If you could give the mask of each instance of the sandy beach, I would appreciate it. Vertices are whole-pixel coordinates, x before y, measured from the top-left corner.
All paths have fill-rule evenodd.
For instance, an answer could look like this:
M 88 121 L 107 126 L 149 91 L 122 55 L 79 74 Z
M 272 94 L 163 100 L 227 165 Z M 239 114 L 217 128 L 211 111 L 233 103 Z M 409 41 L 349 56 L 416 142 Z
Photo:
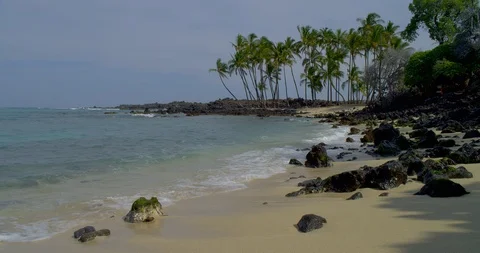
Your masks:
M 353 193 L 329 193 L 315 194 L 293 198 L 283 197 L 286 193 L 297 190 L 296 184 L 303 179 L 287 180 L 291 177 L 303 175 L 307 178 L 326 177 L 343 171 L 354 170 L 363 165 L 379 165 L 389 160 L 370 160 L 372 161 L 338 162 L 331 168 L 312 169 L 300 167 L 290 167 L 287 173 L 276 175 L 268 179 L 256 180 L 250 183 L 247 189 L 227 193 L 223 193 L 182 201 L 165 209 L 168 215 L 155 222 L 147 224 L 126 224 L 121 219 L 123 213 L 119 213 L 109 220 L 87 225 L 93 225 L 98 228 L 109 228 L 113 234 L 107 238 L 98 238 L 92 242 L 82 244 L 71 238 L 73 230 L 56 236 L 50 239 L 26 243 L 0 243 L 0 252 L 117 252 L 277 252 L 427 252 L 474 252 L 477 244 L 480 240 L 479 229 L 479 221 L 475 214 L 480 212 L 480 199 L 476 196 L 480 191 L 480 182 L 479 178 L 454 180 L 465 186 L 472 194 L 460 198 L 436 199 L 425 196 L 412 196 L 423 184 L 413 181 L 389 191 L 389 197 L 378 197 L 382 191 L 367 189 L 360 189 L 365 198 L 359 200 L 351 201 L 344 200 Z M 298 232 L 294 226 L 302 215 L 311 213 L 326 217 L 328 223 L 321 229 L 306 234 Z M 475 176 L 480 173 L 480 165 L 465 165 Z
M 308 117 L 325 114 L 340 112 L 353 112 L 362 110 L 366 106 L 363 104 L 358 104 L 360 105 L 352 104 L 346 104 L 344 105 L 333 106 L 323 107 L 304 107 L 297 110 L 297 112 L 301 115 Z

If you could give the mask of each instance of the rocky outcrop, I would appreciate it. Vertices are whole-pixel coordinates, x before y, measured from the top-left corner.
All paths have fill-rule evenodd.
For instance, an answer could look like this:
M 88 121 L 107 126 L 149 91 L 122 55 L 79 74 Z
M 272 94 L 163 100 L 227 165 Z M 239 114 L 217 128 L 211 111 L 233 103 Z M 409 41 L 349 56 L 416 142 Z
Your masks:
M 131 209 L 124 218 L 123 218 L 125 222 L 134 223 L 145 222 L 149 222 L 161 216 L 166 215 L 162 211 L 162 206 L 156 197 L 153 197 L 149 200 L 143 197 L 141 197 L 135 201 L 132 205 Z
M 328 167 L 332 165 L 331 162 L 332 160 L 327 154 L 326 148 L 322 144 L 318 144 L 318 145 L 313 146 L 310 152 L 306 155 L 306 159 L 305 166 L 308 167 L 313 168 Z
M 459 197 L 464 195 L 469 194 L 463 186 L 448 179 L 436 179 L 432 180 L 423 186 L 420 191 L 413 195 L 428 195 L 431 197 L 438 197 L 442 198 L 449 197 Z
M 298 230 L 299 231 L 305 233 L 318 229 L 322 228 L 323 224 L 327 223 L 327 220 L 323 217 L 313 214 L 305 214 L 307 215 L 303 215 L 299 221 L 296 226 Z
M 382 190 L 386 190 L 394 188 L 406 183 L 407 179 L 407 169 L 402 164 L 397 161 L 390 161 L 380 166 L 374 167 L 364 166 L 357 170 L 340 173 L 327 178 L 324 180 L 319 180 L 312 182 L 305 183 L 305 187 L 299 190 L 285 195 L 288 197 L 295 197 L 300 195 L 324 192 L 353 192 L 360 188 L 372 188 Z
M 365 183 L 361 188 L 370 188 L 382 190 L 386 190 L 394 188 L 406 183 L 408 178 L 407 174 L 407 170 L 400 162 L 393 160 L 369 171 L 366 175 L 365 179 Z
M 354 139 L 350 137 L 349 136 L 346 140 L 347 143 L 353 143 L 354 141 Z

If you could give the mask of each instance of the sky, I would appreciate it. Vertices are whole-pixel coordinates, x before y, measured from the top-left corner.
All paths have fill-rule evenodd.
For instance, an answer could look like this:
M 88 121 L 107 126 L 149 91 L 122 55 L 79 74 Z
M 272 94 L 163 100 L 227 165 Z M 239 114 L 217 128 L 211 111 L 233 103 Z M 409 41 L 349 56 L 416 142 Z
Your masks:
M 233 50 L 230 43 L 239 34 L 255 33 L 259 36 L 266 36 L 273 41 L 284 40 L 288 35 L 298 39 L 297 25 L 310 25 L 317 28 L 347 29 L 358 26 L 357 18 L 362 18 L 371 12 L 376 12 L 386 21 L 391 20 L 403 29 L 409 22 L 411 15 L 408 9 L 409 0 L 241 0 L 80 0 L 0 0 L 0 107 L 37 107 L 66 108 L 84 106 L 114 106 L 122 104 L 181 101 L 195 101 L 204 102 L 227 97 L 227 93 L 214 73 L 209 73 L 208 69 L 213 67 L 217 58 L 228 59 Z M 412 45 L 417 50 L 431 49 L 435 45 L 422 30 L 420 36 Z M 239 78 L 233 77 L 226 83 L 241 98 L 242 90 Z

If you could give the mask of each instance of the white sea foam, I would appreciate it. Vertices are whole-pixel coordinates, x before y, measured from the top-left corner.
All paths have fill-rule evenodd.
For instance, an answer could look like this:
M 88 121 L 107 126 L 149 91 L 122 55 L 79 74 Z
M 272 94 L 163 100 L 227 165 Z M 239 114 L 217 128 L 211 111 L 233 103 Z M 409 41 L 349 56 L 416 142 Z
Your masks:
M 130 114 L 133 116 L 143 117 L 152 118 L 156 116 L 155 114 Z
M 14 222 L 15 226 L 15 232 L 11 233 L 0 233 L 0 242 L 18 242 L 37 241 L 47 239 L 57 234 L 65 231 L 81 222 L 80 220 L 72 221 L 65 221 L 52 218 L 53 219 L 43 220 L 26 224 L 21 224 Z
M 345 143 L 345 140 L 348 136 L 349 131 L 349 127 L 340 127 L 336 128 L 332 128 L 324 129 L 319 132 L 312 135 L 312 138 L 307 139 L 303 140 L 304 143 L 315 144 L 323 143 L 328 144 L 341 144 Z

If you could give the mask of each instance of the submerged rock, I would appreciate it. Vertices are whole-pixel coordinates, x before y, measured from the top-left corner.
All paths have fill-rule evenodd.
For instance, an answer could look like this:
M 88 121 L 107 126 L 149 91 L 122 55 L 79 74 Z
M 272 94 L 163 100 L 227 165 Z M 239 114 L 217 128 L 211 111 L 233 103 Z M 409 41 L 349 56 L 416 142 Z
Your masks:
M 322 228 L 324 223 L 328 223 L 326 219 L 320 216 L 313 214 L 305 214 L 307 215 L 303 215 L 297 224 L 297 229 L 301 232 L 305 233 L 318 229 Z
M 154 220 L 154 219 L 164 215 L 162 211 L 162 206 L 156 197 L 153 197 L 149 200 L 143 197 L 141 197 L 135 201 L 132 205 L 131 209 L 124 218 L 123 218 L 125 222 L 135 223 L 142 222 L 149 222 Z
M 87 233 L 93 232 L 96 231 L 94 227 L 92 226 L 86 226 L 86 227 L 79 229 L 75 231 L 73 237 L 76 239 L 80 238 L 83 235 Z
M 111 233 L 109 229 L 103 229 L 96 231 L 93 228 L 93 232 L 90 226 L 88 230 L 86 228 L 88 227 L 86 227 L 82 229 L 85 229 L 84 231 L 89 231 L 82 234 L 81 235 L 78 239 L 78 241 L 82 242 L 82 243 L 90 241 L 94 239 L 98 236 L 110 236 Z M 81 228 L 80 230 L 76 230 L 78 231 L 82 230 Z
M 351 197 L 347 198 L 347 200 L 355 200 L 363 198 L 363 196 L 361 192 L 356 192 L 358 193 L 353 194 Z
M 428 195 L 431 197 L 443 197 L 441 198 L 450 197 L 459 197 L 464 195 L 469 194 L 463 186 L 448 179 L 436 179 L 432 180 L 422 187 L 420 191 L 413 195 Z
M 389 193 L 387 192 L 383 192 L 385 193 L 382 193 L 378 196 L 381 197 L 385 197 L 389 196 Z
M 83 243 L 95 239 L 96 235 L 96 234 L 95 230 L 94 232 L 84 233 L 79 239 L 79 241 Z

